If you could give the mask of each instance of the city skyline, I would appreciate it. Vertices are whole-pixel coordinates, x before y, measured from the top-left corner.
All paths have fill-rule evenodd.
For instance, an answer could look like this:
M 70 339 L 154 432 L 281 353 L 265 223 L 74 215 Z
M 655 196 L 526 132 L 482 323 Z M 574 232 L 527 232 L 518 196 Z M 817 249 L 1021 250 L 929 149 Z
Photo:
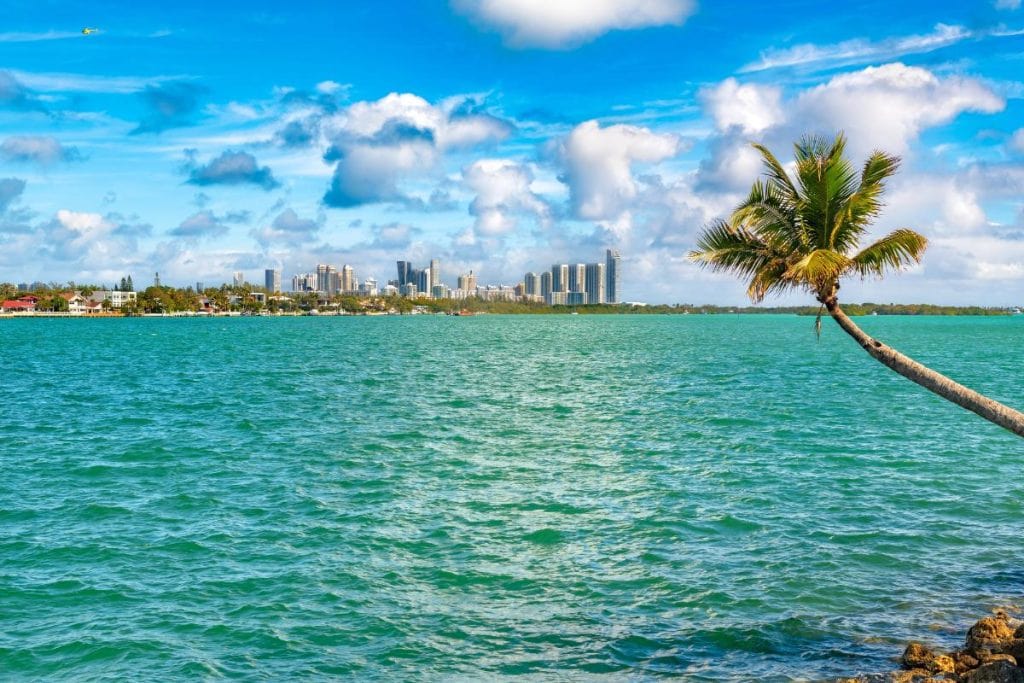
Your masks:
M 1017 72 L 1024 43 L 1024 16 L 1019 1 L 865 3 L 845 21 L 819 21 L 807 0 L 755 14 L 688 0 L 628 0 L 599 4 L 567 1 L 548 11 L 521 0 L 502 0 L 503 14 L 479 0 L 344 7 L 310 1 L 301 12 L 259 1 L 248 11 L 184 0 L 172 9 L 114 1 L 99 7 L 71 1 L 41 12 L 31 4 L 10 6 L 0 42 L 0 280 L 111 282 L 123 272 L 158 273 L 168 285 L 219 281 L 237 271 L 258 282 L 268 266 L 293 274 L 316 263 L 350 263 L 385 280 L 399 257 L 426 267 L 434 256 L 454 273 L 474 271 L 505 282 L 605 247 L 619 248 L 630 275 L 620 298 L 658 303 L 689 299 L 739 305 L 745 297 L 740 283 L 702 271 L 685 258 L 702 226 L 729 213 L 761 170 L 750 142 L 766 143 L 785 163 L 802 133 L 847 133 L 856 163 L 877 146 L 904 158 L 876 232 L 910 226 L 931 240 L 921 266 L 885 282 L 850 282 L 846 293 L 855 299 L 1007 304 L 1024 299 L 1024 101 Z M 84 16 L 102 30 L 81 34 Z

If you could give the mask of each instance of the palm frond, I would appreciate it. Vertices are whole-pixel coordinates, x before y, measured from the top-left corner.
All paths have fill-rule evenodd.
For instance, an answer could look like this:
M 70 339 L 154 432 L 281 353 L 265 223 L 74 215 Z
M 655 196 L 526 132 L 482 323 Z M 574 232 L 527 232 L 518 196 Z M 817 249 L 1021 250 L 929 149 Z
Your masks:
M 873 275 L 882 276 L 887 269 L 899 270 L 914 263 L 918 263 L 927 246 L 927 239 L 911 229 L 898 229 L 861 250 L 851 260 L 852 269 L 864 276 Z
M 726 270 L 745 276 L 752 276 L 766 261 L 768 250 L 766 243 L 750 232 L 733 226 L 724 221 L 717 221 L 705 229 L 697 243 L 697 248 L 689 253 L 690 259 L 715 271 Z
M 752 142 L 752 146 L 761 154 L 763 163 L 766 168 L 769 184 L 774 186 L 778 189 L 780 193 L 786 196 L 792 201 L 796 200 L 799 196 L 799 192 L 783 166 L 770 150 L 762 144 Z
M 800 226 L 800 222 L 791 201 L 781 193 L 776 185 L 755 181 L 747 198 L 734 210 L 730 220 L 731 224 L 745 226 L 765 240 L 795 249 L 806 248 L 806 237 Z
M 816 249 L 790 265 L 784 276 L 788 280 L 804 285 L 814 290 L 818 290 L 825 284 L 837 281 L 850 266 L 850 259 L 841 254 L 830 249 Z
M 880 214 L 883 205 L 881 199 L 884 188 L 884 182 L 896 172 L 900 163 L 899 157 L 876 151 L 866 161 L 862 171 L 859 185 L 848 201 L 844 222 L 838 226 L 837 232 L 833 237 L 833 244 L 844 253 L 854 249 L 870 222 Z

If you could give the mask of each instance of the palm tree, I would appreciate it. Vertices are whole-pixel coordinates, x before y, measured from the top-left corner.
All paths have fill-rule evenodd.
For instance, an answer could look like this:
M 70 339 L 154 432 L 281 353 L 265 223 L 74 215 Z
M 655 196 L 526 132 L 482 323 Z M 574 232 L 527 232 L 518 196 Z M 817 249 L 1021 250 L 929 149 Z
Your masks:
M 705 228 L 689 258 L 716 271 L 729 271 L 749 280 L 747 295 L 756 303 L 767 295 L 797 288 L 811 292 L 835 321 L 871 356 L 900 375 L 1020 436 L 1024 436 L 1024 414 L 988 398 L 928 368 L 865 333 L 840 308 L 837 296 L 843 276 L 879 276 L 920 261 L 928 240 L 910 229 L 899 229 L 858 251 L 859 243 L 873 219 L 880 215 L 885 181 L 897 171 L 900 158 L 877 151 L 868 158 L 859 174 L 844 156 L 845 138 L 841 132 L 832 141 L 818 136 L 802 138 L 795 146 L 795 182 L 774 155 L 762 145 L 753 145 L 762 156 L 766 170 L 764 178 L 755 182 L 746 200 L 737 207 L 728 221 L 718 221 Z

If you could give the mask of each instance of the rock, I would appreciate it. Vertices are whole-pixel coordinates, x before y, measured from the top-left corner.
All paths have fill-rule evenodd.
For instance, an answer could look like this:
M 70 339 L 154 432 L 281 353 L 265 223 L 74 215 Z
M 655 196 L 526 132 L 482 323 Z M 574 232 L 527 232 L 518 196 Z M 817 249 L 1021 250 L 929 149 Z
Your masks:
M 983 617 L 968 630 L 966 641 L 966 649 L 974 654 L 986 651 L 1001 652 L 1003 647 L 1009 644 L 1014 639 L 1014 631 L 1010 626 L 1006 617 Z
M 924 669 L 912 669 L 907 671 L 898 671 L 891 673 L 888 681 L 891 683 L 941 683 L 944 679 L 932 677 L 932 673 Z
M 1024 638 L 1020 637 L 1016 637 L 1008 644 L 1003 646 L 1003 653 L 1011 655 L 1019 662 L 1024 662 Z
M 952 654 L 955 664 L 955 672 L 958 674 L 962 674 L 969 670 L 977 668 L 980 663 L 977 658 L 965 651 L 959 651 Z
M 927 668 L 936 655 L 931 649 L 918 642 L 910 642 L 907 646 L 900 660 L 902 665 L 906 669 Z
M 988 664 L 1003 661 L 1015 666 L 1017 665 L 1017 660 L 1013 656 L 1006 654 L 984 654 L 979 659 L 980 665 Z
M 965 674 L 961 680 L 965 683 L 1024 683 L 1024 671 L 1006 661 L 997 661 L 987 663 Z
M 951 674 L 956 673 L 956 663 L 952 656 L 944 654 L 939 654 L 934 657 L 927 667 L 932 673 L 936 673 L 943 674 L 947 673 Z
M 1024 638 L 1024 624 L 1020 625 L 1022 626 L 1018 626 L 1014 632 L 1014 638 Z

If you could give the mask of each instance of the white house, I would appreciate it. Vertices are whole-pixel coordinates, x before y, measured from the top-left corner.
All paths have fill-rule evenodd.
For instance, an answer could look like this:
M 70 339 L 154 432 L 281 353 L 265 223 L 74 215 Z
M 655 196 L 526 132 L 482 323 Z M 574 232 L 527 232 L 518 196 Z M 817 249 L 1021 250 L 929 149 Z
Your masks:
M 95 290 L 90 297 L 92 301 L 101 303 L 104 301 L 110 301 L 112 309 L 120 309 L 122 305 L 128 302 L 135 302 L 137 299 L 137 293 L 133 291 L 128 292 L 112 290 Z

